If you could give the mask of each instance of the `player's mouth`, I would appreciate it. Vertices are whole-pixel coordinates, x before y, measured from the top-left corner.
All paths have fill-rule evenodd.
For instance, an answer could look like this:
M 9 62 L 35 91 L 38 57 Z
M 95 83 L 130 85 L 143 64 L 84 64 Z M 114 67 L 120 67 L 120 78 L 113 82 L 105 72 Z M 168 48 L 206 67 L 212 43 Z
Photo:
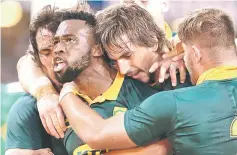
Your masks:
M 54 72 L 57 72 L 58 73 L 62 71 L 63 69 L 64 71 L 64 69 L 67 65 L 66 61 L 65 61 L 60 57 L 55 57 L 54 60 Z

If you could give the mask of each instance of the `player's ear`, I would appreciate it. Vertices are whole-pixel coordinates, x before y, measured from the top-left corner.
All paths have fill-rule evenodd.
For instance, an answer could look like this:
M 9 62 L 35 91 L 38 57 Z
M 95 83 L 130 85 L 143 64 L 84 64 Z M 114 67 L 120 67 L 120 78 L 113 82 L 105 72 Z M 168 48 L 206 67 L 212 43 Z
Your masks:
M 103 55 L 103 51 L 101 45 L 95 45 L 92 49 L 92 56 L 97 57 L 99 57 Z
M 192 51 L 192 53 L 195 59 L 196 63 L 200 63 L 201 61 L 202 56 L 202 52 L 201 52 L 200 48 L 199 48 L 196 46 L 192 46 L 193 53 Z

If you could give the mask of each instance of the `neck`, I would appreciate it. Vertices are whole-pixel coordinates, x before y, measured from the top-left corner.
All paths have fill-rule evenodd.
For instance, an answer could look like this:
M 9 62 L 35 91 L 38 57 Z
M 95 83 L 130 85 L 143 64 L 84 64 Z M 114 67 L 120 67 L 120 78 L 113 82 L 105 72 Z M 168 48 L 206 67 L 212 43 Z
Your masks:
M 78 85 L 79 91 L 79 92 L 88 96 L 93 100 L 94 99 L 98 96 L 105 92 L 111 85 L 114 80 L 116 75 L 116 71 L 108 66 L 108 64 L 104 62 L 105 61 L 101 58 L 92 58 L 92 60 L 90 66 L 88 67 L 80 73 L 80 75 L 73 81 Z
M 193 60 L 193 64 L 190 70 L 190 73 L 193 85 L 194 83 L 195 85 L 197 81 L 203 73 L 211 69 L 212 69 L 223 66 L 237 66 L 237 53 L 236 48 L 230 49 L 222 49 L 222 51 L 219 50 L 221 49 L 212 48 L 213 51 L 207 51 L 211 49 L 208 49 L 203 48 L 199 51 L 201 51 L 201 57 L 198 63 L 194 61 Z
M 222 66 L 237 66 L 237 55 L 231 55 L 228 57 L 227 55 L 226 57 L 224 56 L 220 59 L 219 59 L 214 62 L 211 62 L 214 60 L 207 60 L 205 64 L 208 64 L 204 66 L 206 67 L 203 67 L 203 72 L 204 72 L 210 69 Z M 207 63 L 208 62 L 210 63 Z
M 206 63 L 202 63 L 205 64 L 207 65 L 200 66 L 198 67 L 199 71 L 199 76 L 197 77 L 199 77 L 205 72 L 211 69 L 223 66 L 237 66 L 237 57 L 235 56 L 231 58 L 224 57 L 226 58 L 223 57 L 223 61 L 213 62 L 211 60 L 207 60 Z

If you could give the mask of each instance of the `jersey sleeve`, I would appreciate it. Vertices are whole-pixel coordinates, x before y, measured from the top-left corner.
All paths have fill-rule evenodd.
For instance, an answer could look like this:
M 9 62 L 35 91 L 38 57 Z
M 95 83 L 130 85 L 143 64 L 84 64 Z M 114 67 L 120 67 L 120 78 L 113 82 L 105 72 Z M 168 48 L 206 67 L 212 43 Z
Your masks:
M 39 149 L 43 147 L 49 147 L 49 144 L 45 144 L 49 142 L 49 138 L 41 123 L 38 112 L 36 106 L 36 99 L 29 95 L 25 95 L 18 100 L 17 100 L 11 108 L 9 112 L 7 124 L 6 147 L 5 149 L 14 149 L 18 148 L 23 149 Z
M 142 146 L 147 144 L 155 140 L 160 140 L 166 138 L 169 133 L 173 131 L 174 127 L 174 124 L 176 116 L 176 107 L 175 98 L 172 92 L 162 92 L 154 95 L 145 100 L 142 104 L 134 109 L 130 110 L 125 113 L 124 119 L 124 123 L 125 129 L 128 135 L 133 142 L 139 146 Z

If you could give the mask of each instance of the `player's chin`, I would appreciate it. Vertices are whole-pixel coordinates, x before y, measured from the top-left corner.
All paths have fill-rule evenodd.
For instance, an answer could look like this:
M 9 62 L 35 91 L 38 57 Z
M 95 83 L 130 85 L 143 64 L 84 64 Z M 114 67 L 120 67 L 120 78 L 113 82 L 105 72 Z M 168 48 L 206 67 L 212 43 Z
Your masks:
M 64 77 L 59 73 L 55 73 L 55 77 L 58 82 L 63 84 L 64 83 L 65 83 L 62 77 Z
M 73 79 L 71 79 L 67 78 L 71 75 L 67 75 L 66 71 L 63 71 L 59 72 L 55 72 L 55 77 L 58 82 L 62 84 L 64 84 L 64 83 L 73 81 Z
M 136 79 L 144 83 L 149 83 L 150 79 L 149 75 L 145 74 L 147 73 L 141 72 L 140 72 L 138 76 L 137 75 Z

